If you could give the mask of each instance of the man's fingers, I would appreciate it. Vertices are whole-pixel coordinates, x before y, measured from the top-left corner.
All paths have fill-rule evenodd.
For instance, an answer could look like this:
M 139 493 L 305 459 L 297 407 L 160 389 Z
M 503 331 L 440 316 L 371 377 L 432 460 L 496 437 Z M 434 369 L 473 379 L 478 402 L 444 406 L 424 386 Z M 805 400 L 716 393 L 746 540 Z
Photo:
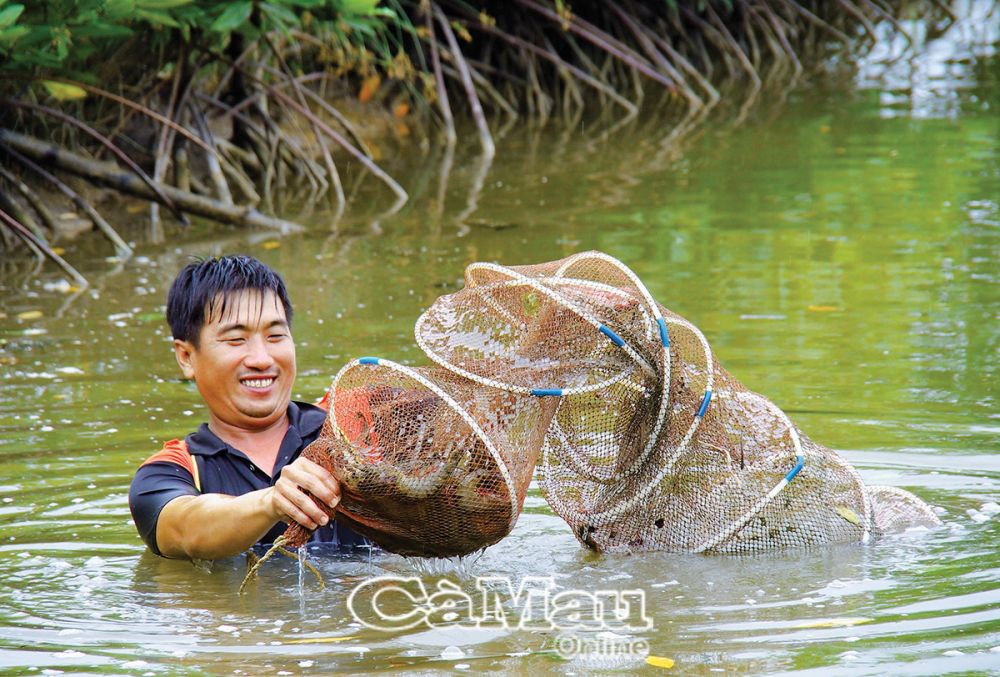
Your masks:
M 336 479 L 320 466 L 304 458 L 299 458 L 281 471 L 281 478 L 290 480 L 303 489 L 307 490 L 320 500 L 331 507 L 335 507 L 339 503 L 340 493 L 340 487 Z
M 316 503 L 313 499 L 290 481 L 282 477 L 275 486 L 276 492 L 275 500 L 278 511 L 292 520 L 311 530 L 328 523 L 329 519 L 325 513 Z
M 284 468 L 274 486 L 274 506 L 283 517 L 294 521 L 311 530 L 329 523 L 329 518 L 320 503 L 332 509 L 340 503 L 340 486 L 336 479 L 320 466 L 301 457 Z

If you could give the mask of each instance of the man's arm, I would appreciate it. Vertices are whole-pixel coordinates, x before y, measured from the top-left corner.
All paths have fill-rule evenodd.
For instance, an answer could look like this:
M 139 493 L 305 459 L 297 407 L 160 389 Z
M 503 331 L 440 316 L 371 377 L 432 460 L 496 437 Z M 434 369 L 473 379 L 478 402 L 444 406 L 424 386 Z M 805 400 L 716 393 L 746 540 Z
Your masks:
M 340 502 L 340 489 L 336 479 L 317 464 L 301 457 L 284 468 L 274 486 L 238 496 L 219 494 L 204 494 L 196 496 L 180 496 L 167 503 L 160 512 L 156 527 L 156 545 L 165 557 L 197 559 L 215 559 L 236 555 L 252 546 L 279 521 L 295 521 L 312 530 L 329 522 L 327 515 L 303 490 L 307 490 L 332 508 Z

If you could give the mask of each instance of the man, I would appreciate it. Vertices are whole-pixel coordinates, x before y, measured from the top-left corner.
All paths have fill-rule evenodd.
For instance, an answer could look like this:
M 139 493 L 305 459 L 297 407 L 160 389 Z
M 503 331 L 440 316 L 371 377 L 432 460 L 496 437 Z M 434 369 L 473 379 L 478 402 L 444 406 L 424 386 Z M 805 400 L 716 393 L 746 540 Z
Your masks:
M 214 559 L 236 555 L 258 542 L 272 542 L 292 519 L 315 531 L 314 540 L 357 546 L 366 541 L 348 528 L 331 522 L 304 490 L 333 507 L 339 503 L 340 491 L 337 479 L 299 453 L 318 436 L 327 411 L 317 406 L 290 401 L 296 370 L 295 346 L 291 332 L 292 309 L 282 277 L 259 261 L 248 256 L 229 256 L 192 263 L 180 271 L 169 292 L 166 316 L 172 332 L 175 357 L 185 378 L 193 379 L 209 410 L 209 421 L 183 440 L 171 440 L 139 468 L 130 487 L 129 504 L 138 531 L 153 553 L 173 558 Z

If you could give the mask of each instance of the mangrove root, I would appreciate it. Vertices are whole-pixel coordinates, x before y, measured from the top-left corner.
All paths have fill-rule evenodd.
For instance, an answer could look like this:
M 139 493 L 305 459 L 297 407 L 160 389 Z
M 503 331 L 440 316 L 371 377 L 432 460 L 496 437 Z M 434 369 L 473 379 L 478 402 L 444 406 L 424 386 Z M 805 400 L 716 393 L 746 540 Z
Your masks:
M 63 170 L 147 200 L 158 200 L 158 194 L 133 174 L 119 171 L 116 167 L 88 159 L 38 139 L 5 129 L 0 129 L 0 143 L 38 161 L 45 161 Z M 183 191 L 165 184 L 158 184 L 159 192 L 167 196 L 183 211 L 223 222 L 277 230 L 284 233 L 302 231 L 302 225 L 262 214 L 256 209 L 225 204 L 207 197 Z M 198 139 L 199 146 L 205 143 Z

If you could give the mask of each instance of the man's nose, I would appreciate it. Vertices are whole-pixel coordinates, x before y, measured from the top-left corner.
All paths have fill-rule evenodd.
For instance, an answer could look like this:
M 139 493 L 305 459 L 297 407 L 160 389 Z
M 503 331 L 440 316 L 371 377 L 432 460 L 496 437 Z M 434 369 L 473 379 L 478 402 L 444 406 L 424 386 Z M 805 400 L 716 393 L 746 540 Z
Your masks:
M 270 351 L 268 342 L 261 337 L 253 337 L 248 342 L 248 351 L 244 359 L 244 363 L 249 367 L 257 369 L 266 369 L 273 365 L 275 361 Z

